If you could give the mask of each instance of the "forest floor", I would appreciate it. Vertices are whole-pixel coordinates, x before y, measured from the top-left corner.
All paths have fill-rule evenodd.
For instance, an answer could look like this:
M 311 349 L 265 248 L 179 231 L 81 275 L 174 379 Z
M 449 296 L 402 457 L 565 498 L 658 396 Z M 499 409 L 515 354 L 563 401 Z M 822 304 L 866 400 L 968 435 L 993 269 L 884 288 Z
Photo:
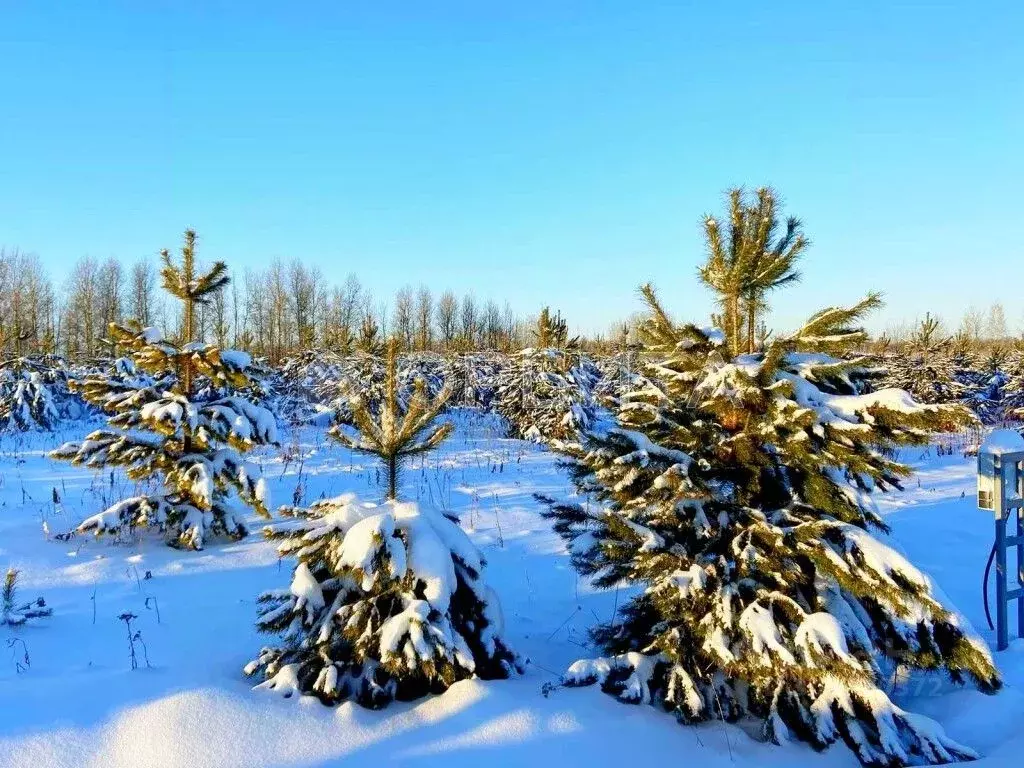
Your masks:
M 445 694 L 372 712 L 350 704 L 330 709 L 311 699 L 285 699 L 253 689 L 240 670 L 267 641 L 254 628 L 257 595 L 264 589 L 288 586 L 291 568 L 259 534 L 261 522 L 253 517 L 250 538 L 234 543 L 212 543 L 202 552 L 178 552 L 150 537 L 119 544 L 84 536 L 61 541 L 54 537 L 132 490 L 124 479 L 51 461 L 44 454 L 62 440 L 81 437 L 89 428 L 79 423 L 65 433 L 6 436 L 0 439 L 0 566 L 21 569 L 20 597 L 44 596 L 54 615 L 19 628 L 0 627 L 0 766 L 146 766 L 469 765 L 597 766 L 647 763 L 668 755 L 708 766 L 858 765 L 851 752 L 839 745 L 820 755 L 803 745 L 780 747 L 757 742 L 755 728 L 717 723 L 685 727 L 651 707 L 621 705 L 595 688 L 551 688 L 569 662 L 592 654 L 587 628 L 610 617 L 625 595 L 595 590 L 577 577 L 533 494 L 568 495 L 572 489 L 555 456 L 531 444 L 505 438 L 499 421 L 472 413 L 459 413 L 456 433 L 440 450 L 411 466 L 403 479 L 404 496 L 456 512 L 489 562 L 487 577 L 502 599 L 509 641 L 532 662 L 524 676 L 513 681 L 459 682 Z M 974 460 L 960 455 L 937 456 L 934 450 L 919 450 L 905 457 L 918 469 L 905 491 L 880 504 L 897 543 L 992 645 L 981 601 L 981 577 L 994 530 L 990 515 L 975 508 Z M 978 750 L 985 766 L 1018 766 L 1024 749 L 1024 640 L 995 656 L 1007 686 L 994 697 L 955 687 L 936 677 L 902 683 L 895 695 L 901 706 L 939 719 L 951 737 Z M 271 484 L 274 504 L 306 501 L 350 491 L 372 499 L 379 495 L 379 471 L 373 461 L 326 442 L 322 429 L 306 428 L 283 434 L 284 446 L 255 457 Z M 138 669 L 132 669 L 125 613 L 134 614 Z

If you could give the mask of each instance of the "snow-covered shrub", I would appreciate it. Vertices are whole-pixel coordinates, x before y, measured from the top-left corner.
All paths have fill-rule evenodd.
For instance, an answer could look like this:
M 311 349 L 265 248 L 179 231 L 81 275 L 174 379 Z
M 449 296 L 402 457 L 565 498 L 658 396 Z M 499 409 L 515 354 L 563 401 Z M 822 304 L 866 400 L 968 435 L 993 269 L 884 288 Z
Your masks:
M 502 374 L 510 365 L 511 359 L 508 355 L 492 352 L 475 352 L 455 355 L 445 358 L 443 376 L 446 383 L 451 386 L 453 394 L 450 401 L 453 406 L 476 408 L 486 411 L 493 410 L 495 396 L 499 387 Z
M 616 408 L 622 395 L 642 387 L 644 383 L 643 377 L 639 370 L 639 358 L 635 349 L 627 348 L 614 355 L 598 359 L 595 363 L 599 377 L 593 389 L 594 398 L 601 404 L 608 408 Z
M 965 379 L 965 369 L 957 364 L 944 346 L 937 345 L 924 349 L 913 348 L 889 354 L 880 362 L 886 370 L 879 383 L 879 388 L 894 388 L 909 392 L 917 402 L 927 404 L 947 404 L 963 402 L 971 396 L 972 387 Z
M 430 507 L 390 501 L 380 505 L 364 503 L 349 495 L 315 503 L 310 509 L 285 508 L 281 513 L 291 520 L 267 529 L 267 536 L 280 541 L 279 553 L 298 558 L 289 589 L 269 591 L 260 596 L 259 630 L 281 635 L 281 645 L 263 648 L 257 659 L 246 665 L 245 673 L 262 681 L 257 687 L 288 695 L 311 694 L 328 704 L 351 700 L 369 708 L 380 708 L 395 699 L 407 700 L 442 691 L 455 682 L 475 675 L 486 679 L 505 678 L 522 669 L 522 663 L 503 638 L 503 621 L 496 595 L 484 582 L 484 559 L 455 521 Z
M 854 308 L 821 311 L 794 335 L 773 340 L 762 353 L 730 355 L 720 332 L 672 324 L 649 288 L 644 289 L 653 317 L 641 330 L 648 360 L 643 372 L 652 385 L 624 395 L 614 421 L 594 429 L 583 445 L 568 447 L 576 486 L 601 504 L 552 503 L 556 530 L 570 542 L 574 565 L 604 588 L 628 582 L 642 588 L 611 623 L 597 627 L 592 634 L 605 655 L 575 663 L 565 676 L 570 685 L 597 684 L 624 702 L 662 705 L 683 721 L 760 719 L 765 738 L 779 743 L 798 738 L 822 749 L 841 738 L 865 764 L 940 763 L 973 757 L 973 752 L 947 738 L 936 723 L 895 706 L 886 692 L 895 667 L 943 672 L 956 682 L 972 681 L 988 693 L 1001 685 L 988 651 L 934 595 L 929 578 L 868 531 L 886 529 L 870 494 L 896 488 L 909 469 L 891 458 L 898 446 L 926 444 L 930 433 L 957 428 L 971 419 L 961 407 L 919 404 L 896 388 L 860 394 L 861 361 L 839 357 L 865 337 L 850 325 L 877 303 L 873 297 Z

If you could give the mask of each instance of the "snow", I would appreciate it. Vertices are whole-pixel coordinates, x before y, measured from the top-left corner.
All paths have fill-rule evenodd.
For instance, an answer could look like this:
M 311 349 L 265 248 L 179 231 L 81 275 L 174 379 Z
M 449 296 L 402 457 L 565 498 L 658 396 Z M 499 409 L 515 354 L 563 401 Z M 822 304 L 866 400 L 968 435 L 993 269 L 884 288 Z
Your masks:
M 246 369 L 250 367 L 252 363 L 251 355 L 241 350 L 229 349 L 222 349 L 220 352 L 220 357 L 222 361 L 232 367 L 239 369 Z
M 80 440 L 89 428 L 0 437 L 0 571 L 18 567 L 21 602 L 43 596 L 54 614 L 16 629 L 0 628 L 0 644 L 17 637 L 28 646 L 32 667 L 19 673 L 9 653 L 0 656 L 0 765 L 13 768 L 52 766 L 289 766 L 302 765 L 505 766 L 558 764 L 567 768 L 653 764 L 677 758 L 713 768 L 859 765 L 853 753 L 839 745 L 820 754 L 800 742 L 777 747 L 754 739 L 740 726 L 715 722 L 685 727 L 653 707 L 626 707 L 594 688 L 542 690 L 581 656 L 595 655 L 585 633 L 598 619 L 606 620 L 624 596 L 592 588 L 572 570 L 563 543 L 551 530 L 532 494 L 569 495 L 572 487 L 553 454 L 526 442 L 507 439 L 499 420 L 466 413 L 456 416 L 457 432 L 435 452 L 411 462 L 404 477 L 408 500 L 459 514 L 463 531 L 439 525 L 434 530 L 454 552 L 464 534 L 487 558 L 487 579 L 502 602 L 507 640 L 533 662 L 521 679 L 459 682 L 443 694 L 373 712 L 348 703 L 332 709 L 297 695 L 286 698 L 256 694 L 241 668 L 268 641 L 254 629 L 258 593 L 281 588 L 315 603 L 316 592 L 303 578 L 289 579 L 292 559 L 279 560 L 275 542 L 260 538 L 261 520 L 248 510 L 244 521 L 253 533 L 241 542 L 209 543 L 203 552 L 177 552 L 151 537 L 126 538 L 120 546 L 85 535 L 56 540 L 90 515 L 140 491 L 131 480 L 47 459 L 44 452 L 66 440 Z M 964 627 L 994 646 L 994 633 L 986 628 L 979 586 L 992 535 L 991 518 L 976 508 L 974 460 L 961 454 L 937 456 L 934 450 L 914 449 L 903 456 L 917 471 L 906 492 L 880 500 L 880 512 L 893 531 L 886 550 L 865 551 L 882 566 L 933 582 L 937 598 L 964 611 Z M 892 718 L 932 717 L 954 741 L 980 753 L 979 768 L 1017 767 L 1024 748 L 1024 640 L 994 656 L 1006 681 L 1005 691 L 990 697 L 927 674 L 895 680 Z M 380 498 L 374 460 L 326 442 L 321 428 L 309 427 L 295 435 L 304 460 L 286 465 L 275 449 L 257 449 L 249 457 L 277 499 L 290 499 L 301 481 L 306 503 L 354 492 L 362 499 Z M 799 627 L 799 648 L 842 648 L 842 633 L 821 614 L 810 613 Z M 151 664 L 130 671 L 121 613 L 132 611 Z M 656 657 L 637 654 L 627 691 L 643 699 L 646 664 Z M 355 506 L 334 511 L 346 529 L 382 510 Z M 698 589 L 702 576 L 692 571 L 672 574 L 671 589 Z M 764 624 L 751 615 L 747 625 L 759 631 Z M 277 675 L 275 683 L 283 695 L 285 677 Z M 50 501 L 55 487 L 62 503 Z
M 998 429 L 991 432 L 984 440 L 979 448 L 979 453 L 1002 456 L 1011 453 L 1024 452 L 1024 436 L 1012 429 Z
M 315 613 L 325 605 L 324 595 L 319 584 L 304 563 L 299 563 L 296 568 L 290 588 L 291 592 L 298 600 L 298 608 L 306 612 L 307 620 L 311 620 Z

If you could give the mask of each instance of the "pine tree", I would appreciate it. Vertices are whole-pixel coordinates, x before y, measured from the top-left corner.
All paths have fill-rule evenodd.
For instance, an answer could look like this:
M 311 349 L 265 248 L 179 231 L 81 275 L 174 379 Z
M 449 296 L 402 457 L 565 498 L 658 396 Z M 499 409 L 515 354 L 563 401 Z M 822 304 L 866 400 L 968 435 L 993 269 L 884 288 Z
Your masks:
M 17 357 L 0 364 L 0 431 L 17 430 L 23 431 L 37 429 L 50 431 L 59 423 L 62 415 L 57 401 L 67 399 L 67 376 L 63 369 L 46 358 L 36 359 Z
M 599 507 L 551 502 L 556 530 L 570 542 L 574 565 L 602 587 L 632 584 L 641 589 L 612 622 L 592 633 L 606 657 L 575 662 L 566 675 L 568 685 L 598 684 L 624 702 L 661 704 L 684 722 L 759 717 L 766 738 L 779 744 L 795 737 L 821 749 L 841 738 L 865 764 L 937 763 L 970 758 L 974 753 L 948 739 L 936 723 L 895 706 L 885 691 L 895 668 L 933 670 L 994 692 L 1001 684 L 986 647 L 962 630 L 958 616 L 939 603 L 926 576 L 869 532 L 886 530 L 870 494 L 897 488 L 910 470 L 893 458 L 898 447 L 925 444 L 929 433 L 958 427 L 971 419 L 961 407 L 920 405 L 899 389 L 863 392 L 864 358 L 840 359 L 867 338 L 855 323 L 880 302 L 874 295 L 850 309 L 823 309 L 792 335 L 774 338 L 762 353 L 732 355 L 728 333 L 672 323 L 649 286 L 642 289 L 652 315 L 641 329 L 649 386 L 623 396 L 614 422 L 593 430 L 585 444 L 568 451 L 577 488 L 600 502 Z
M 567 323 L 562 317 L 560 311 L 553 316 L 548 306 L 544 306 L 538 317 L 537 326 L 533 333 L 536 340 L 536 346 L 541 349 L 556 348 L 563 348 L 567 346 L 574 346 L 579 340 L 569 340 Z
M 164 250 L 163 286 L 184 303 L 183 339 L 177 343 L 164 339 L 157 329 L 111 324 L 110 339 L 130 354 L 135 367 L 149 376 L 95 374 L 72 384 L 85 398 L 108 414 L 108 428 L 94 431 L 81 442 L 64 444 L 50 456 L 95 468 L 123 467 L 129 478 L 139 481 L 159 477 L 162 488 L 125 499 L 84 521 L 78 530 L 119 534 L 133 528 L 155 528 L 165 533 L 171 546 L 200 549 L 212 534 L 238 538 L 246 534 L 237 498 L 266 516 L 268 492 L 256 469 L 241 455 L 259 445 L 276 444 L 276 420 L 270 412 L 245 397 L 245 389 L 254 385 L 248 373 L 251 361 L 247 354 L 194 341 L 196 305 L 204 304 L 228 282 L 226 266 L 219 261 L 208 272 L 198 273 L 195 261 L 195 233 L 187 231 L 181 266 L 176 266 Z
M 597 406 L 594 391 L 601 376 L 600 372 L 590 360 L 582 355 L 571 354 L 559 349 L 525 349 L 500 373 L 494 402 L 495 410 L 507 421 L 511 436 L 537 442 L 558 442 L 576 439 L 580 431 L 588 428 L 596 416 Z
M 900 389 L 909 392 L 916 401 L 927 404 L 941 404 L 960 403 L 971 397 L 973 391 L 978 389 L 978 381 L 967 383 L 962 361 L 952 340 L 941 333 L 941 325 L 936 318 L 927 313 L 907 343 L 887 354 L 883 361 L 886 371 L 881 378 L 882 386 Z
M 279 554 L 298 558 L 290 588 L 263 593 L 258 624 L 260 631 L 282 635 L 282 645 L 264 648 L 244 672 L 263 681 L 258 687 L 289 695 L 296 693 L 312 694 L 328 705 L 350 699 L 367 708 L 381 708 L 395 699 L 408 700 L 443 691 L 455 682 L 475 675 L 484 679 L 503 679 L 523 670 L 523 663 L 503 639 L 503 619 L 496 596 L 483 580 L 485 561 L 455 520 L 430 508 L 391 500 L 379 505 L 360 502 L 351 495 L 318 502 L 307 510 L 286 507 L 281 513 L 291 521 L 267 529 L 267 536 L 280 541 Z
M 378 456 L 384 465 L 387 477 L 387 500 L 397 499 L 399 475 L 403 464 L 409 457 L 432 450 L 452 432 L 452 425 L 448 423 L 433 425 L 434 420 L 448 402 L 452 391 L 449 386 L 432 399 L 427 392 L 426 383 L 422 378 L 417 378 L 407 404 L 403 408 L 400 399 L 400 384 L 398 368 L 398 339 L 393 338 L 387 343 L 383 397 L 377 407 L 362 393 L 350 393 L 346 398 L 352 421 L 359 435 L 352 435 L 341 422 L 328 431 L 331 438 L 354 451 Z
M 794 267 L 809 243 L 803 234 L 800 221 L 793 217 L 787 219 L 784 232 L 779 234 L 776 194 L 771 188 L 758 188 L 753 201 L 747 201 L 743 188 L 734 188 L 727 193 L 729 204 L 729 220 L 725 226 L 713 216 L 705 216 L 704 226 L 709 258 L 698 272 L 702 281 L 718 294 L 722 311 L 722 324 L 728 348 L 736 354 L 744 350 L 751 352 L 755 351 L 757 318 L 766 310 L 765 296 L 770 291 L 800 279 Z M 743 326 L 745 317 L 746 324 L 745 336 Z
M 1010 350 L 1000 345 L 995 345 L 987 354 L 979 367 L 970 378 L 968 403 L 984 424 L 998 424 L 1008 417 L 1011 406 L 1005 390 L 1010 378 L 1006 371 L 1010 358 Z
M 381 346 L 379 337 L 380 333 L 380 328 L 372 312 L 367 311 L 363 317 L 355 344 L 357 350 L 365 354 L 376 355 L 380 353 Z
M 19 603 L 17 595 L 19 571 L 13 568 L 8 568 L 0 593 L 0 626 L 21 626 L 34 619 L 52 616 L 52 609 L 46 606 L 45 600 L 41 597 L 26 603 Z
M 1010 352 L 1005 363 L 1006 379 L 1003 385 L 1003 419 L 1013 422 L 1019 422 L 1024 421 L 1024 336 L 1015 341 L 1013 348 Z

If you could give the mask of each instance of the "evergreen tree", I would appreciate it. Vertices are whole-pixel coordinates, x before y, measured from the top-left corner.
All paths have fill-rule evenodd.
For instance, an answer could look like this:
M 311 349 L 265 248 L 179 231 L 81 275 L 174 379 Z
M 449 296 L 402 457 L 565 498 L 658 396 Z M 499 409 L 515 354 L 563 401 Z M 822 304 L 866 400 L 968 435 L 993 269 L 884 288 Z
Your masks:
M 544 306 L 538 317 L 537 326 L 533 333 L 536 340 L 536 346 L 542 349 L 555 348 L 563 348 L 579 342 L 575 339 L 570 343 L 567 323 L 562 317 L 560 312 L 552 315 L 549 307 Z
M 1013 349 L 1008 356 L 1006 363 L 1006 378 L 1003 388 L 1003 418 L 1008 421 L 1019 422 L 1024 421 L 1024 337 L 1016 341 Z
M 380 335 L 380 328 L 372 312 L 368 310 L 364 315 L 360 325 L 358 337 L 355 344 L 357 350 L 366 354 L 376 355 L 380 353 L 381 345 L 379 337 Z
M 8 568 L 0 593 L 0 626 L 14 627 L 23 625 L 34 619 L 52 616 L 52 609 L 46 606 L 45 600 L 41 597 L 26 603 L 19 603 L 17 595 L 19 571 L 13 568 Z
M 257 470 L 241 456 L 256 446 L 276 443 L 275 416 L 243 395 L 253 383 L 248 374 L 251 361 L 247 354 L 194 341 L 196 305 L 205 304 L 228 282 L 226 266 L 220 262 L 201 274 L 195 264 L 195 234 L 189 230 L 185 237 L 182 266 L 176 266 L 164 250 L 163 285 L 184 304 L 183 338 L 180 344 L 164 339 L 157 329 L 111 324 L 110 338 L 130 354 L 135 368 L 147 376 L 95 374 L 72 384 L 87 400 L 108 414 L 108 428 L 94 431 L 81 442 L 66 443 L 50 456 L 95 468 L 122 466 L 132 480 L 159 478 L 163 487 L 123 500 L 84 521 L 78 529 L 99 534 L 154 527 L 165 533 L 171 546 L 200 549 L 211 534 L 239 538 L 246 533 L 237 499 L 267 515 L 267 489 Z
M 433 449 L 451 433 L 452 425 L 448 423 L 433 425 L 434 420 L 447 403 L 451 395 L 451 388 L 446 388 L 433 399 L 429 396 L 424 379 L 417 378 L 407 404 L 403 408 L 400 402 L 400 385 L 398 367 L 398 339 L 393 337 L 387 344 L 383 397 L 377 408 L 363 393 L 350 393 L 346 398 L 352 421 L 359 435 L 352 435 L 340 422 L 329 431 L 330 438 L 355 451 L 378 456 L 385 466 L 388 487 L 386 498 L 392 500 L 397 499 L 399 475 L 402 465 L 410 457 Z
M 771 188 L 761 188 L 756 191 L 753 201 L 747 201 L 743 188 L 734 188 L 727 193 L 729 204 L 728 222 L 724 225 L 713 216 L 705 217 L 704 226 L 709 258 L 698 272 L 702 281 L 718 294 L 722 311 L 722 324 L 728 348 L 735 354 L 745 350 L 752 353 L 756 347 L 756 320 L 766 309 L 765 295 L 770 291 L 799 279 L 795 265 L 809 243 L 802 232 L 800 221 L 793 217 L 787 219 L 784 232 L 779 233 L 776 194 Z
M 1009 350 L 998 344 L 990 350 L 977 371 L 971 371 L 974 375 L 970 377 L 968 403 L 984 424 L 998 424 L 1008 417 L 1009 403 L 1006 399 L 1005 388 L 1009 381 L 1009 377 L 1005 370 L 1009 361 Z
M 881 379 L 882 386 L 900 389 L 910 393 L 916 401 L 927 404 L 940 404 L 959 403 L 971 397 L 973 388 L 977 390 L 977 382 L 967 383 L 962 361 L 952 340 L 941 333 L 941 324 L 927 312 L 907 344 L 887 355 L 883 361 L 886 370 Z
M 841 738 L 865 764 L 938 763 L 972 757 L 972 752 L 948 739 L 936 723 L 895 706 L 885 691 L 894 668 L 942 671 L 958 682 L 970 680 L 990 692 L 1001 685 L 987 649 L 960 627 L 960 618 L 935 599 L 928 577 L 870 533 L 887 528 L 872 504 L 872 492 L 897 488 L 910 470 L 893 458 L 898 447 L 925 444 L 931 432 L 959 427 L 971 418 L 959 407 L 920 405 L 899 389 L 863 393 L 864 358 L 840 359 L 867 338 L 854 324 L 880 301 L 874 295 L 850 309 L 829 308 L 816 314 L 794 334 L 773 339 L 762 353 L 733 355 L 725 332 L 672 323 L 650 287 L 643 288 L 651 315 L 641 329 L 649 386 L 623 396 L 614 422 L 595 428 L 583 446 L 569 448 L 571 471 L 580 491 L 596 498 L 601 506 L 551 502 L 556 528 L 570 543 L 574 565 L 604 588 L 626 582 L 642 588 L 612 622 L 594 629 L 594 638 L 607 656 L 574 663 L 565 677 L 568 685 L 597 684 L 623 701 L 660 704 L 684 722 L 759 717 L 766 738 L 780 744 L 793 737 L 823 748 Z
M 588 428 L 595 418 L 597 409 L 594 390 L 601 376 L 600 371 L 588 358 L 553 348 L 524 350 L 500 373 L 495 399 L 495 410 L 508 421 L 510 434 L 518 438 L 539 442 L 557 442 L 576 439 L 581 430 Z
M 290 588 L 261 594 L 258 624 L 260 631 L 282 635 L 282 645 L 264 648 L 244 671 L 262 681 L 258 687 L 290 695 L 296 692 L 313 695 L 329 705 L 350 699 L 368 708 L 381 708 L 394 699 L 408 700 L 443 691 L 455 682 L 475 675 L 484 679 L 507 678 L 524 665 L 503 639 L 503 620 L 496 596 L 483 580 L 484 559 L 455 520 L 432 509 L 391 500 L 380 505 L 361 503 L 351 495 L 318 502 L 307 510 L 289 508 L 281 511 L 291 521 L 266 530 L 269 537 L 280 541 L 279 554 L 298 558 Z
M 0 431 L 41 429 L 51 431 L 63 416 L 57 402 L 67 400 L 67 377 L 62 368 L 54 364 L 52 358 L 33 359 L 17 357 L 0 364 Z

